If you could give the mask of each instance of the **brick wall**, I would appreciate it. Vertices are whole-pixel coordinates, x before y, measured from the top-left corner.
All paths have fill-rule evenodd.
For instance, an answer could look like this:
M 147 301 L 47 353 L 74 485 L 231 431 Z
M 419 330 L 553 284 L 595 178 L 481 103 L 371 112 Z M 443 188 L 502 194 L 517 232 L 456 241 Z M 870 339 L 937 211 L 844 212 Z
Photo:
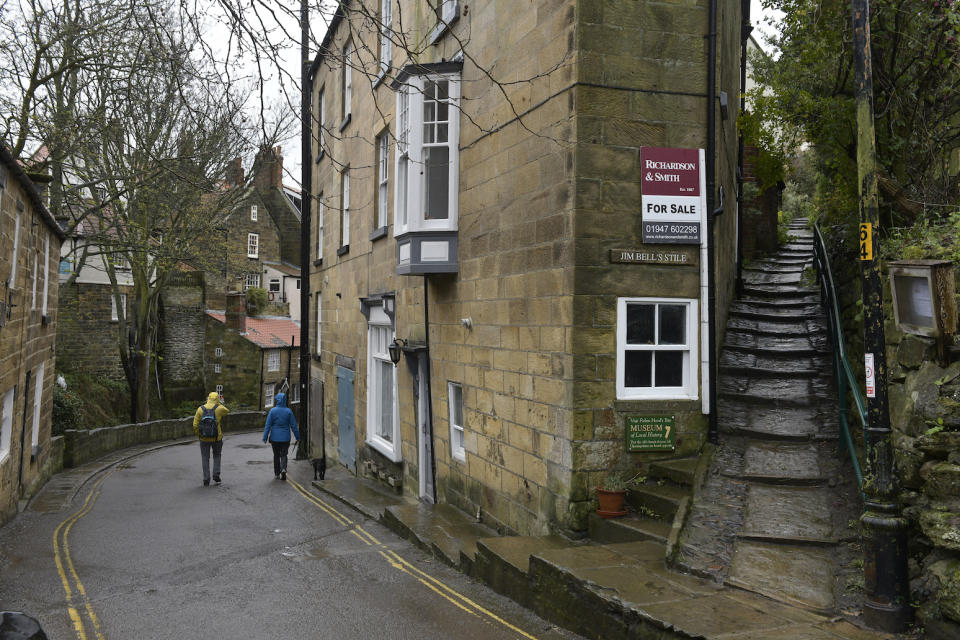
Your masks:
M 60 315 L 57 330 L 56 346 L 59 368 L 62 372 L 77 373 L 120 381 L 125 380 L 118 349 L 117 322 L 111 319 L 111 286 L 98 284 L 75 284 L 61 286 L 59 295 Z M 121 287 L 119 292 L 127 294 L 127 309 L 134 303 L 132 287 Z
M 205 328 L 203 272 L 184 272 L 174 277 L 168 285 L 163 297 L 160 312 L 161 316 L 160 371 L 166 396 L 165 400 L 168 406 L 176 406 L 185 400 L 204 396 L 203 371 L 204 333 Z
M 0 300 L 4 303 L 0 310 L 0 413 L 5 414 L 5 398 L 12 397 L 12 412 L 7 416 L 8 428 L 0 445 L 0 526 L 17 513 L 18 500 L 32 495 L 47 477 L 46 469 L 51 458 L 51 429 L 53 386 L 55 375 L 54 349 L 58 316 L 58 274 L 60 239 L 44 216 L 33 206 L 36 199 L 29 194 L 33 187 L 29 182 L 25 184 L 5 166 L 0 165 L 6 176 L 6 185 L 0 188 Z M 43 312 L 43 280 L 47 283 L 45 316 Z M 15 278 L 11 277 L 14 257 L 17 264 Z M 50 259 L 45 260 L 48 240 Z M 42 364 L 43 378 L 37 377 Z M 35 392 L 39 385 L 41 392 L 38 397 Z

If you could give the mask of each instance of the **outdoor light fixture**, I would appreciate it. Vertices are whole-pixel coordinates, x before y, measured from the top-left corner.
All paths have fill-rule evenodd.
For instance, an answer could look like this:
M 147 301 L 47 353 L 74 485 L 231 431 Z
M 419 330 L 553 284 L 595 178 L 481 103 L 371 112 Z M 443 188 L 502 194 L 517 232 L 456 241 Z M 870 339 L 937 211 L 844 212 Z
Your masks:
M 396 365 L 399 363 L 401 355 L 401 348 L 407 344 L 407 340 L 396 338 L 396 336 L 388 347 L 389 355 L 392 363 Z
M 957 310 L 952 261 L 938 260 L 901 260 L 888 263 L 895 321 L 902 332 L 934 338 L 937 342 L 939 355 L 944 361 L 946 346 L 952 341 L 952 337 L 957 331 Z

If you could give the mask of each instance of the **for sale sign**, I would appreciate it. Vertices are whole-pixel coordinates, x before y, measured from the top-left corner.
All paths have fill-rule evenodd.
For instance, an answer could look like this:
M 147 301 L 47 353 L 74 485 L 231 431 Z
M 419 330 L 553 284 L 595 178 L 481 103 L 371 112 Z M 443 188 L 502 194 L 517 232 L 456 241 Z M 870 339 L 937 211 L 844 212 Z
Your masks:
M 703 195 L 705 191 L 704 150 L 696 149 L 643 147 L 640 154 L 641 173 L 642 241 L 647 243 L 700 244 L 701 223 L 705 206 Z

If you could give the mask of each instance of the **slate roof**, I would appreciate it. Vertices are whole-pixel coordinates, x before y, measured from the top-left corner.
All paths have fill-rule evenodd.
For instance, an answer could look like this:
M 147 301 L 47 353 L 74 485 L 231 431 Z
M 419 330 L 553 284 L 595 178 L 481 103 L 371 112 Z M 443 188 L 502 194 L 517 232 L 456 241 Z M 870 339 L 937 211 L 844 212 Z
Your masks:
M 246 339 L 262 348 L 295 347 L 300 346 L 300 324 L 286 317 L 248 317 L 246 319 Z M 225 323 L 225 312 L 207 310 L 207 315 L 221 323 Z M 291 337 L 293 341 L 291 346 Z

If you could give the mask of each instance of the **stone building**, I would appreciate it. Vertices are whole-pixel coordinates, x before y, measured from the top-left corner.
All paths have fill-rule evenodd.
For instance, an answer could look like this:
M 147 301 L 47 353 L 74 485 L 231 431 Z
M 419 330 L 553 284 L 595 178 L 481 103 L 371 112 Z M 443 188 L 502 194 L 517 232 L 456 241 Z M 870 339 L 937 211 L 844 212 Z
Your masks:
M 719 0 L 718 59 L 708 60 L 708 3 L 577 0 L 495 1 L 357 0 L 340 2 L 313 67 L 311 98 L 315 123 L 311 243 L 315 248 L 310 270 L 312 380 L 322 386 L 322 410 L 310 410 L 323 423 L 326 455 L 360 474 L 388 479 L 412 497 L 455 505 L 506 532 L 585 531 L 595 487 L 610 470 L 641 471 L 654 459 L 696 455 L 707 438 L 710 359 L 708 297 L 716 296 L 714 324 L 721 335 L 733 289 L 737 214 L 718 215 L 714 226 L 716 287 L 708 288 L 705 158 L 716 163 L 716 193 L 735 194 L 740 48 L 740 2 Z M 641 156 L 655 167 L 687 172 L 690 225 L 656 224 L 661 195 L 643 214 L 643 197 L 657 195 L 644 182 Z M 627 450 L 627 423 L 640 428 L 660 419 L 658 452 Z M 708 70 L 716 71 L 715 140 L 708 144 Z M 390 347 L 401 349 L 399 365 L 392 364 Z
M 205 377 L 213 390 L 220 392 L 229 407 L 262 410 L 272 407 L 275 394 L 282 392 L 288 394 L 288 404 L 296 413 L 299 402 L 299 347 L 300 325 L 287 317 L 247 317 L 244 293 L 227 294 L 227 308 L 225 312 L 206 311 L 206 338 L 203 352 Z
M 51 454 L 51 434 L 58 297 L 57 267 L 60 247 L 65 235 L 47 209 L 35 184 L 5 146 L 0 142 L 0 526 L 17 513 L 17 501 L 32 494 L 44 483 L 50 472 L 47 464 Z
M 300 293 L 300 212 L 282 184 L 283 160 L 281 148 L 261 148 L 253 164 L 254 175 L 249 185 L 244 185 L 244 171 L 239 157 L 232 162 L 227 177 L 227 187 L 245 190 L 233 211 L 225 220 L 224 231 L 226 239 L 223 270 L 206 273 L 208 309 L 224 309 L 226 294 L 230 291 L 255 287 L 267 289 L 271 313 L 299 318 Z

